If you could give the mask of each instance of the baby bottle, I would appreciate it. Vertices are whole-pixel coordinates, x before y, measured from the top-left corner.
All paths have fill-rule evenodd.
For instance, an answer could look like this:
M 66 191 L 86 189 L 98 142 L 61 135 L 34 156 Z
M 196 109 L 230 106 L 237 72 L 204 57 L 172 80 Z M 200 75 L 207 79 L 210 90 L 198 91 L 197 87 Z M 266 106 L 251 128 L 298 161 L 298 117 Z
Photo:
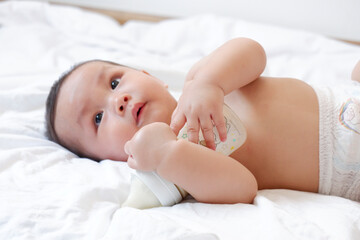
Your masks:
M 146 172 L 134 170 L 132 174 L 130 192 L 122 207 L 126 206 L 141 209 L 163 206 L 171 206 L 181 201 L 187 194 L 185 190 L 161 177 L 155 172 Z M 213 128 L 215 139 L 216 151 L 225 155 L 229 155 L 242 145 L 246 139 L 246 130 L 237 115 L 224 103 L 223 111 L 225 119 L 227 132 L 227 140 L 224 142 L 221 141 L 216 127 Z M 180 131 L 178 135 L 178 139 L 187 139 L 187 126 L 185 125 Z M 206 146 L 203 136 L 200 130 L 199 137 L 199 144 Z

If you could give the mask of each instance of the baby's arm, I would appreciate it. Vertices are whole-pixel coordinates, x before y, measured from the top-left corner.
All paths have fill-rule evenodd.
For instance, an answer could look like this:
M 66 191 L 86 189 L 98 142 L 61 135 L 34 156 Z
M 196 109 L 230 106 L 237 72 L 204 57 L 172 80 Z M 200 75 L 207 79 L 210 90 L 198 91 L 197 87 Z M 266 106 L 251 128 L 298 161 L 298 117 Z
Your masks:
M 212 203 L 252 203 L 256 195 L 258 189 L 256 180 L 252 173 L 240 163 L 232 158 L 194 143 L 182 139 L 175 142 L 173 147 L 171 157 L 165 158 L 157 169 L 158 174 L 182 187 L 188 192 L 197 200 L 201 202 Z
M 215 149 L 213 131 L 212 133 L 213 123 L 217 127 L 221 140 L 226 140 L 226 128 L 222 109 L 225 95 L 236 89 L 240 88 L 258 78 L 265 68 L 266 62 L 266 56 L 264 50 L 261 45 L 251 39 L 243 38 L 237 38 L 227 42 L 223 45 L 194 65 L 187 75 L 182 95 L 172 117 L 171 127 L 174 131 L 177 134 L 187 121 L 188 139 L 192 142 L 197 143 L 199 128 L 201 128 L 208 147 Z
M 255 178 L 249 170 L 240 163 L 230 157 L 221 154 L 199 145 L 183 140 L 177 140 L 175 135 L 167 124 L 163 123 L 152 123 L 140 129 L 130 141 L 125 146 L 125 150 L 129 156 L 128 163 L 130 167 L 144 171 L 156 171 L 159 175 L 183 188 L 187 191 L 198 201 L 210 203 L 252 203 L 257 191 L 257 183 Z
M 265 68 L 266 62 L 266 55 L 262 46 L 254 40 L 246 38 L 237 38 L 229 41 L 222 45 L 209 55 L 204 58 L 194 65 L 189 72 L 186 78 L 186 82 L 195 80 L 198 82 L 216 85 L 222 89 L 225 96 L 232 91 L 246 85 L 259 77 Z

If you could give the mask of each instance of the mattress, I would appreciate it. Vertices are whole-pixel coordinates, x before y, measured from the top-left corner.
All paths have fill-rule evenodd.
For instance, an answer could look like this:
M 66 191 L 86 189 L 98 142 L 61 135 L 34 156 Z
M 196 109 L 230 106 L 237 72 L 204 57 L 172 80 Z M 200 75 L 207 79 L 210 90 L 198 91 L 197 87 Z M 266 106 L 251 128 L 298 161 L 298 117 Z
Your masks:
M 145 70 L 166 82 L 175 97 L 179 97 L 186 73 L 194 63 L 228 40 L 235 37 L 247 37 L 255 39 L 263 45 L 268 57 L 268 63 L 264 75 L 270 76 L 298 78 L 313 84 L 326 84 L 349 83 L 352 68 L 360 58 L 360 47 L 331 39 L 315 33 L 246 21 L 240 19 L 209 14 L 177 19 L 171 19 L 156 23 L 130 21 L 123 25 L 106 16 L 76 8 L 29 1 L 0 2 L 0 239 L 91 239 L 177 239 L 182 240 L 225 239 L 360 239 L 360 203 L 343 198 L 288 190 L 265 190 L 259 191 L 253 204 L 209 204 L 199 203 L 190 197 L 175 206 L 141 210 L 130 208 L 120 208 L 130 189 L 130 170 L 126 163 L 104 160 L 99 163 L 84 158 L 80 158 L 58 145 L 46 139 L 44 124 L 44 105 L 50 87 L 59 76 L 77 62 L 92 59 L 110 60 Z

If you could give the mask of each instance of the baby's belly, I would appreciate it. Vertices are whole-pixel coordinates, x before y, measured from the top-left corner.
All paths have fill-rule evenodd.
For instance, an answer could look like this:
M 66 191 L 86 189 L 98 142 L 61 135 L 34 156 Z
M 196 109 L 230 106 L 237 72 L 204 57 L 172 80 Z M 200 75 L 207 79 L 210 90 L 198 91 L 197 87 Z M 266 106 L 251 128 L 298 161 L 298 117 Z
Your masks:
M 319 171 L 318 156 L 318 106 L 316 94 L 311 87 L 300 81 L 292 79 L 266 78 L 261 78 L 243 88 L 233 92 L 225 98 L 226 103 L 235 111 L 243 122 L 247 130 L 248 137 L 244 145 L 232 154 L 232 157 L 240 162 L 252 172 L 258 181 L 259 189 L 283 188 L 307 191 L 317 192 Z

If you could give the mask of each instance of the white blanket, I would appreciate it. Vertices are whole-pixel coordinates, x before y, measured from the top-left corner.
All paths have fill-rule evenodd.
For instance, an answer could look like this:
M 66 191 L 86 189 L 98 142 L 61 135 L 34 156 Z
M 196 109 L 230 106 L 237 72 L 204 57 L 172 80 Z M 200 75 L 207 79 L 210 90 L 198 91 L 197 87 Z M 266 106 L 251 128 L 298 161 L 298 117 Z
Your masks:
M 120 207 L 129 190 L 130 178 L 128 164 L 105 160 L 99 163 L 85 159 L 81 159 L 58 145 L 47 140 L 44 135 L 44 105 L 47 94 L 54 80 L 76 62 L 96 58 L 110 60 L 143 69 L 167 82 L 175 95 L 179 96 L 184 78 L 191 65 L 229 39 L 240 36 L 253 38 L 264 46 L 268 56 L 268 64 L 265 75 L 295 77 L 308 82 L 331 84 L 349 81 L 351 70 L 360 57 L 360 47 L 336 41 L 312 33 L 247 22 L 237 19 L 211 15 L 205 15 L 157 23 L 131 22 L 121 26 L 111 18 L 69 7 L 53 6 L 41 3 L 12 1 L 0 3 L 0 239 L 70 239 L 185 239 L 190 240 L 215 239 L 360 239 L 360 204 L 343 198 L 286 190 L 269 190 L 259 191 L 254 204 L 217 205 L 198 203 L 191 198 L 176 206 L 141 210 Z

